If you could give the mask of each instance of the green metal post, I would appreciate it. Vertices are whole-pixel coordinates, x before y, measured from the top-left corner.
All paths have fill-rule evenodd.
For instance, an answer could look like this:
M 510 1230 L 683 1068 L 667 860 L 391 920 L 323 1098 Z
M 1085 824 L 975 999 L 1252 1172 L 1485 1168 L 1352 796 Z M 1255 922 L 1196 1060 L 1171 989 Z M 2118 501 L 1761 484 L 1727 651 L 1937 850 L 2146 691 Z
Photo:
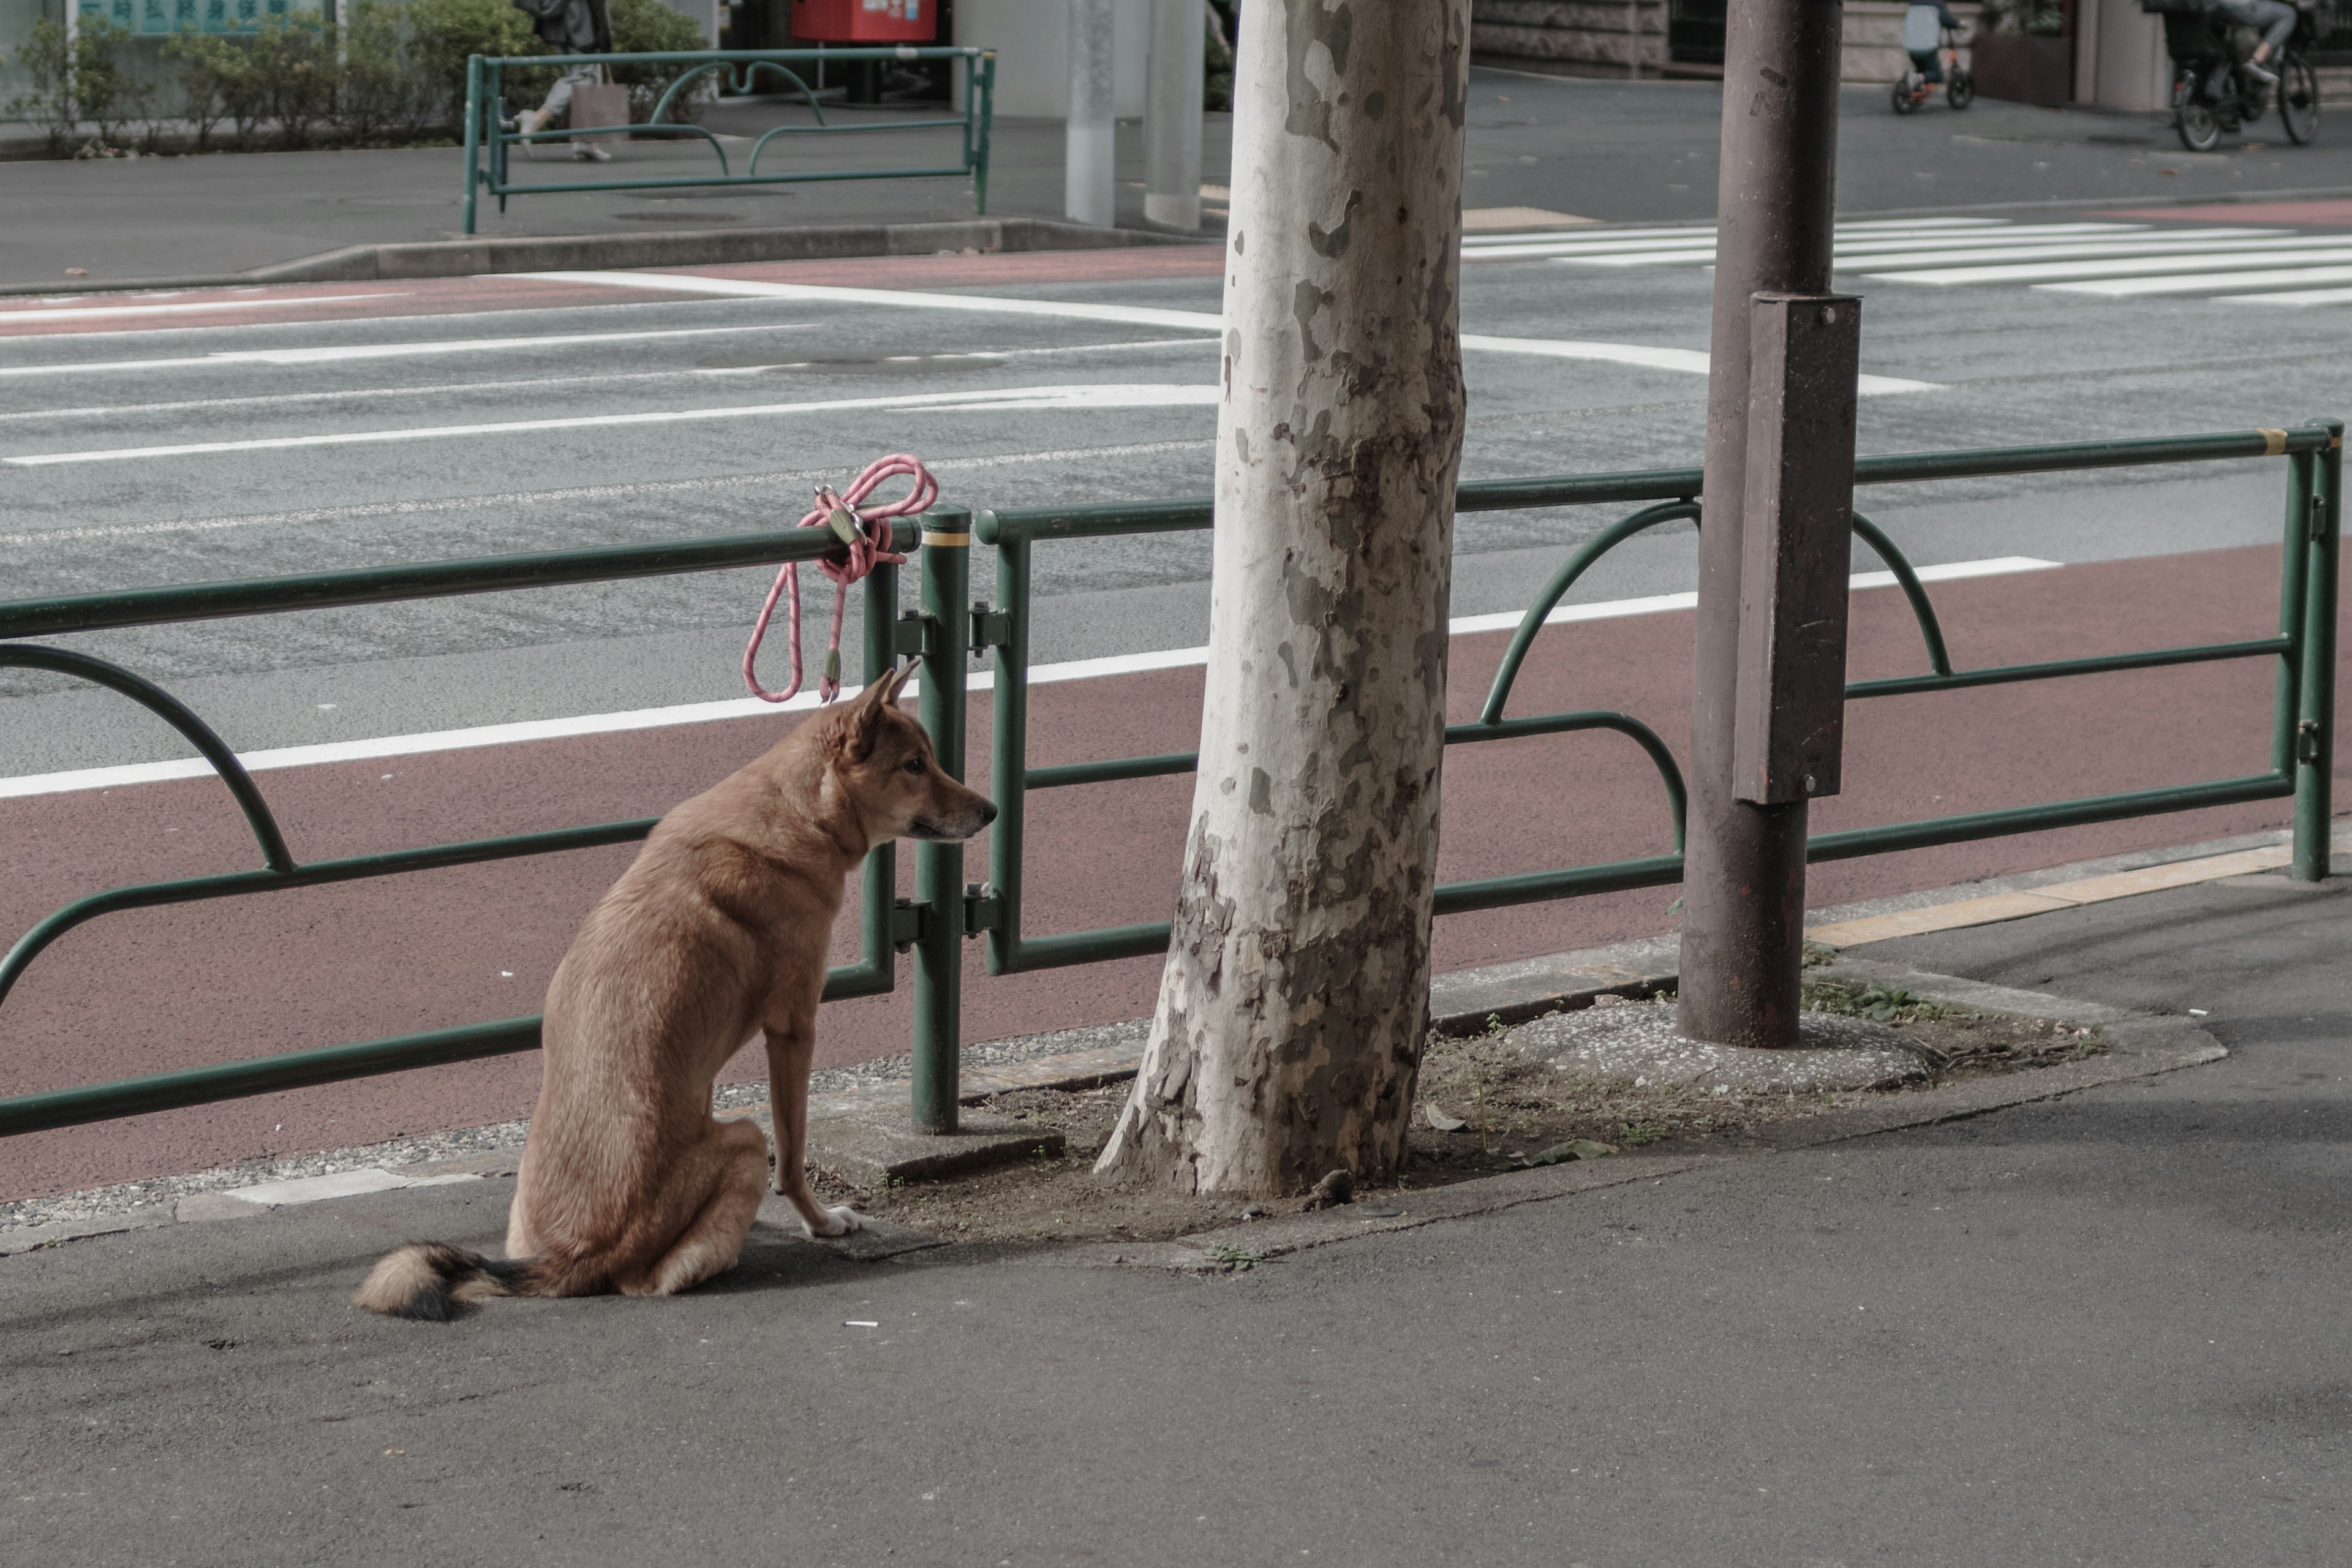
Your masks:
M 462 231 L 469 237 L 476 232 L 477 203 L 479 166 L 482 76 L 483 63 L 480 55 L 470 55 L 467 65 L 467 90 L 464 132 L 464 172 L 465 184 L 462 204 Z
M 977 154 L 974 168 L 974 195 L 976 215 L 984 216 L 986 211 L 992 114 L 992 92 L 996 54 L 992 50 L 983 53 L 980 60 L 977 89 L 971 96 L 971 103 L 977 110 L 979 117 Z
M 1020 942 L 1025 819 L 1027 692 L 1029 648 L 1030 542 L 1024 537 L 1001 542 L 998 548 L 996 608 L 1009 617 L 1008 635 L 995 650 L 995 679 L 992 695 L 992 796 L 999 810 L 990 840 L 990 876 L 999 905 L 995 923 L 987 934 L 989 972 L 993 975 L 1015 972 Z
M 917 846 L 916 898 L 923 907 L 921 932 L 914 947 L 912 1064 L 913 1122 L 919 1132 L 953 1133 L 959 1124 L 960 984 L 964 929 L 962 844 L 926 841 Z M 971 515 L 963 508 L 936 508 L 922 516 L 919 593 L 926 636 L 918 711 L 943 769 L 961 781 L 963 773 L 969 624 L 968 587 Z
M 2312 504 L 2317 483 L 2315 455 L 2303 451 L 2290 456 L 2280 584 L 2280 635 L 2293 644 L 2280 653 L 2274 684 L 2272 768 L 2283 777 L 2291 777 L 2294 768 L 2295 731 L 2299 721 L 2305 582 Z
M 896 961 L 892 929 L 897 890 L 895 844 L 887 843 L 870 849 L 864 867 L 860 899 L 860 969 L 879 968 L 886 990 L 894 974 Z M 894 636 L 898 592 L 897 566 L 885 563 L 875 565 L 866 581 L 862 658 L 863 683 L 870 685 L 888 673 L 896 664 Z
M 2295 740 L 2296 751 L 2293 879 L 2308 882 L 2326 879 L 2330 869 L 2334 696 L 2343 422 L 2328 422 L 2334 439 L 2319 457 L 2318 480 L 2310 503 L 2310 521 L 2303 548 L 2305 556 L 2300 707 Z

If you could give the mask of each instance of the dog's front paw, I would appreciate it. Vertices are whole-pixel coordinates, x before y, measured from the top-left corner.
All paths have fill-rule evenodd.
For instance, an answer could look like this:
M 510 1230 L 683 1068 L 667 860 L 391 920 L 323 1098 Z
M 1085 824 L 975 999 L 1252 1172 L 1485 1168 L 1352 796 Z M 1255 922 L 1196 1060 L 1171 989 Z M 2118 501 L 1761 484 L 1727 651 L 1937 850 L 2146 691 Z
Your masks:
M 839 1237 L 864 1228 L 866 1218 L 848 1205 L 834 1205 L 822 1208 L 825 1222 L 822 1226 L 803 1219 L 804 1232 L 812 1238 Z

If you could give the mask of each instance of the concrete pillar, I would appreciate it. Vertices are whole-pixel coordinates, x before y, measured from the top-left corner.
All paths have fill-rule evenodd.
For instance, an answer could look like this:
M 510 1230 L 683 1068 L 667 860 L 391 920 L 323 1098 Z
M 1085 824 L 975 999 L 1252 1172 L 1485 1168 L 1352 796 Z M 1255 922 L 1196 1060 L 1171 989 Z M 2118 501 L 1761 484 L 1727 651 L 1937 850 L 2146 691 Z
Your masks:
M 1147 177 L 1144 214 L 1150 224 L 1194 232 L 1202 226 L 1200 195 L 1206 19 L 1203 0 L 1152 0 L 1148 93 L 1145 122 Z
M 1074 221 L 1105 227 L 1115 224 L 1114 7 L 1111 0 L 1069 0 L 1069 87 L 1066 137 L 1066 216 Z

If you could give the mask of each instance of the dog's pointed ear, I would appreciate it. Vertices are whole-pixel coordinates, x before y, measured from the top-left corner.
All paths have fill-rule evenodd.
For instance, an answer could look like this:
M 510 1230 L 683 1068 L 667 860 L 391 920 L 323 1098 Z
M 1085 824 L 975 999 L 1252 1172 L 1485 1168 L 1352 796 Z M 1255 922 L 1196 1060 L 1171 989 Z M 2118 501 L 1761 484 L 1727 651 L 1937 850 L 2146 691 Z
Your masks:
M 867 686 L 849 707 L 843 733 L 842 751 L 846 760 L 859 763 L 870 756 L 879 739 L 884 722 L 884 710 L 895 703 L 899 690 L 919 667 L 911 663 L 896 668 Z

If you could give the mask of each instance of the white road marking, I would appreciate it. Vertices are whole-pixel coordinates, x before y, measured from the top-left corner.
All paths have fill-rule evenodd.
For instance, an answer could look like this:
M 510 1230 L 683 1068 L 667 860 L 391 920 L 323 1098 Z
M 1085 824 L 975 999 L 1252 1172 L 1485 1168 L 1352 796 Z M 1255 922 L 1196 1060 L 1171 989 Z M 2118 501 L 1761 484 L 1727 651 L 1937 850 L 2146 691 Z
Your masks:
M 2342 243 L 2341 236 L 2312 237 L 2285 235 L 2278 231 L 2252 231 L 2244 237 L 2214 239 L 2205 233 L 2180 238 L 2051 240 L 2020 244 L 1996 243 L 1988 238 L 1959 247 L 1873 246 L 1836 247 L 1832 268 L 1843 273 L 1872 268 L 1918 268 L 1947 265 L 1990 265 L 2005 262 L 2116 256 L 2137 256 L 2285 248 Z M 1713 250 L 1702 252 L 1552 258 L 1563 264 L 1593 267 L 1623 267 L 1713 259 Z
M 805 711 L 819 705 L 810 690 L 780 706 L 750 698 L 241 752 L 247 772 L 266 771 L 743 719 L 782 711 Z M 201 757 L 0 778 L 0 800 L 209 776 L 213 768 Z M 1032 667 L 1029 683 L 1041 685 L 1206 665 L 1210 650 L 1202 647 L 1120 655 Z M 1558 606 L 1546 617 L 1546 626 L 1602 620 L 1696 608 L 1695 592 Z M 2011 556 L 1918 568 L 1922 581 L 1946 581 L 2057 569 L 2062 562 Z M 1477 635 L 1516 628 L 1522 612 L 1454 618 L 1448 626 L 1452 635 Z M 1849 581 L 1856 591 L 1893 586 L 1892 572 L 1853 574 Z M 968 678 L 970 690 L 992 689 L 994 671 L 976 671 Z M 920 682 L 909 681 L 904 692 L 917 695 Z M 842 699 L 855 697 L 857 688 L 844 686 Z
M 1659 348 L 1595 342 L 1520 339 L 1464 333 L 1460 342 L 1465 350 L 1485 350 L 1535 356 L 1612 363 L 1705 375 L 1708 372 L 1709 355 L 1706 351 Z M 1856 384 L 1861 395 L 1895 395 L 1941 390 L 1941 384 L 1862 374 Z
M 167 314 L 216 311 L 235 310 L 278 309 L 329 303 L 406 298 L 411 290 L 391 292 L 299 298 L 242 298 L 234 300 L 111 306 L 0 310 L 0 332 L 10 323 L 23 321 L 153 316 Z
M 769 487 L 821 480 L 845 481 L 846 468 L 752 473 L 705 479 L 592 486 L 358 505 L 136 524 L 91 526 L 0 534 L 0 546 L 43 546 L 62 542 L 117 539 L 253 528 L 283 527 L 405 516 Z M 1213 449 L 1213 440 L 1203 438 L 927 459 L 927 466 L 938 474 L 1065 461 L 1108 459 Z
M 2220 296 L 2221 300 L 2234 303 L 2254 303 L 2299 307 L 2352 303 L 2352 288 Z
M 1217 314 L 1149 307 L 1042 300 L 997 296 L 793 284 L 679 273 L 568 271 L 514 274 L 509 276 L 601 287 L 746 298 L 758 298 L 1045 317 L 1222 331 L 1223 320 Z
M 0 459 L 10 467 L 38 467 L 271 450 L 394 443 L 577 429 L 688 423 L 843 411 L 892 409 L 924 412 L 994 411 L 1211 405 L 1219 398 L 1216 384 L 1084 384 L 656 411 L 272 437 L 16 456 Z
M 299 365 L 368 360 L 562 347 L 651 340 L 740 334 L 755 331 L 810 331 L 814 323 L 771 323 L 709 328 L 450 340 L 432 342 L 319 346 L 308 348 L 226 351 L 205 355 L 28 365 L 0 365 L 0 378 L 213 367 L 243 364 Z
M 2097 238 L 2123 239 L 2147 226 L 2100 224 L 2021 226 L 1995 231 L 1975 230 L 1931 233 L 1852 234 L 1841 231 L 1833 240 L 1838 254 L 1905 250 L 1969 249 L 2029 242 L 2083 241 Z M 1481 258 L 1508 256 L 1565 259 L 1604 257 L 1611 265 L 1638 265 L 1652 261 L 1707 260 L 1713 258 L 1717 239 L 1712 229 L 1687 233 L 1674 240 L 1581 242 L 1570 238 L 1527 243 L 1507 252 L 1481 251 Z M 2281 234 L 2286 230 L 2233 230 L 2244 234 Z
M 2352 261 L 2352 247 L 2338 239 L 2333 247 L 2252 255 L 2242 253 L 2116 257 L 2095 260 L 1961 268 L 1917 272 L 1874 272 L 1864 275 L 1875 279 L 1946 286 L 1979 283 L 2035 282 L 2056 279 L 2128 277 L 2244 270 L 2263 263 Z
M 2352 282 L 2352 268 L 2294 269 L 2282 264 L 2352 263 L 2352 237 L 2261 227 L 2189 228 L 2103 223 L 2021 225 L 1989 219 L 1959 232 L 1940 231 L 1931 224 L 1892 220 L 1865 233 L 1861 226 L 1838 226 L 1834 269 L 1878 281 L 1943 287 L 1974 284 L 2028 284 L 2051 292 L 2116 298 L 2207 293 L 2235 302 L 2252 300 L 2291 305 L 2352 304 L 2352 289 L 2283 289 L 2291 284 Z M 1716 231 L 1705 227 L 1665 231 L 1572 231 L 1499 237 L 1475 248 L 1483 259 L 1522 256 L 1581 267 L 1704 266 L 1714 261 Z M 2221 293 L 2228 289 L 2273 289 L 2273 293 Z
M 1191 326 L 1205 331 L 1223 331 L 1222 315 L 1142 307 L 1053 301 L 989 296 L 784 284 L 670 273 L 568 272 L 524 274 L 534 278 L 652 289 L 685 289 L 715 294 L 1039 316 L 1173 327 Z M 1464 349 L 1614 363 L 1706 374 L 1706 356 L 1703 352 L 1575 341 L 1537 340 L 1465 333 L 1461 339 Z M 1860 389 L 1866 395 L 1934 390 L 1936 384 L 1864 375 Z
M 830 368 L 822 363 L 779 362 L 770 364 L 721 367 L 700 366 L 650 372 L 586 374 L 411 386 L 327 390 L 142 404 L 46 408 L 0 414 L 0 422 L 29 422 L 369 400 L 426 395 L 446 396 L 582 384 L 602 387 L 640 382 L 757 376 L 781 370 Z M 1044 348 L 1000 350 L 929 356 L 935 359 L 965 359 L 992 363 L 1013 358 L 1060 356 L 1162 347 L 1195 349 L 1212 345 L 1206 340 L 1195 338 L 1107 344 L 1079 344 Z
M 2251 289 L 2270 286 L 2352 282 L 2352 265 L 2221 273 L 2203 276 L 2165 276 L 2067 283 L 2046 283 L 2034 286 L 2040 290 L 2123 298 L 2204 291 L 2221 289 Z M 2352 262 L 2352 250 L 2334 254 Z

